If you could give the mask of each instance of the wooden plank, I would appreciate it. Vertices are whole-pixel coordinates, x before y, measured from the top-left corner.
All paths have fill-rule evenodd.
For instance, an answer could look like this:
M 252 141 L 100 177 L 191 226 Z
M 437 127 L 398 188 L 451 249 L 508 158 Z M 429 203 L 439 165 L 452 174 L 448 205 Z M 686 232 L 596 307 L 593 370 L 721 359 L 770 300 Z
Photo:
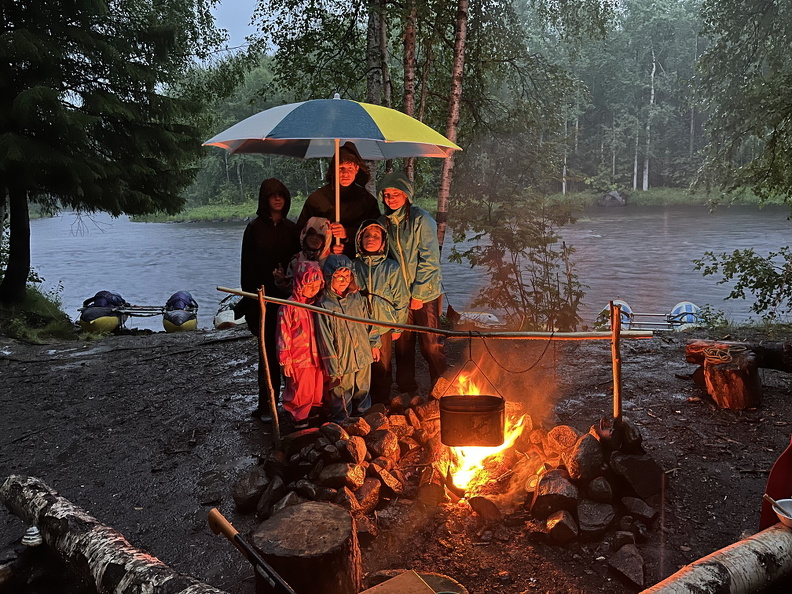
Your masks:
M 362 592 L 359 594 L 435 594 L 435 591 L 414 571 L 410 570 Z

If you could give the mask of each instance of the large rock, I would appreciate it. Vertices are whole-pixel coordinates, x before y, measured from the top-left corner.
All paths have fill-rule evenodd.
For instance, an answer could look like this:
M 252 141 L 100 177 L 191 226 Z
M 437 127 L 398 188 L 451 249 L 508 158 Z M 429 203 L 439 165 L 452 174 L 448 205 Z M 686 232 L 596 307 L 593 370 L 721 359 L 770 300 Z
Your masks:
M 610 465 L 615 474 L 625 481 L 638 497 L 646 499 L 661 492 L 664 475 L 662 468 L 649 454 L 637 455 L 613 452 L 610 459 Z
M 536 487 L 530 507 L 531 514 L 538 519 L 545 519 L 554 512 L 564 509 L 571 510 L 576 507 L 579 495 L 578 488 L 570 482 L 567 472 L 560 470 L 551 470 L 542 475 Z
M 582 499 L 578 504 L 577 511 L 580 531 L 582 535 L 589 537 L 597 537 L 604 533 L 612 523 L 615 517 L 615 511 L 612 505 L 600 503 L 586 499 Z
M 564 544 L 574 539 L 578 536 L 578 527 L 571 513 L 565 510 L 559 510 L 548 517 L 546 523 L 546 532 L 550 541 L 556 544 Z
M 342 463 L 336 463 L 326 466 L 321 473 L 319 479 L 319 483 L 323 486 L 337 488 L 347 487 L 354 491 L 362 486 L 366 475 L 366 471 L 361 465 Z
M 613 569 L 626 578 L 636 586 L 640 588 L 644 588 L 644 561 L 637 548 L 634 544 L 625 544 L 609 559 L 608 563 Z
M 235 484 L 232 495 L 237 508 L 242 513 L 246 513 L 254 511 L 259 500 L 263 492 L 270 480 L 263 465 L 256 465 Z
M 381 430 L 372 431 L 365 439 L 367 446 L 373 457 L 386 457 L 394 460 L 398 460 L 401 454 L 398 438 L 394 433 L 386 429 L 379 429 Z
M 581 437 L 570 450 L 562 453 L 562 458 L 572 480 L 589 481 L 601 474 L 604 460 L 603 450 L 599 441 L 592 434 L 586 434 Z

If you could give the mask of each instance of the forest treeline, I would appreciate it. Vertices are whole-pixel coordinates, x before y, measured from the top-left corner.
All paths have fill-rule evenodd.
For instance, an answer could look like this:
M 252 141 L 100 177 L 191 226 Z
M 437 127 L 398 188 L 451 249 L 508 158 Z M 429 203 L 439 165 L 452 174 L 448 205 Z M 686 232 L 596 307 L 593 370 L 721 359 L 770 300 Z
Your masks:
M 451 197 L 493 181 L 505 179 L 510 185 L 565 191 L 643 190 L 659 187 L 688 188 L 704 160 L 706 114 L 695 98 L 696 63 L 709 44 L 704 36 L 700 0 L 672 1 L 628 0 L 618 3 L 580 2 L 579 15 L 551 13 L 549 3 L 518 1 L 470 2 L 458 140 L 465 151 L 457 157 L 457 175 Z M 307 4 L 304 19 L 315 19 L 321 25 L 296 27 L 294 13 L 290 25 L 273 18 L 263 27 L 274 43 L 254 42 L 249 51 L 260 54 L 232 96 L 213 105 L 212 132 L 219 131 L 263 109 L 296 100 L 331 97 L 338 90 L 348 99 L 372 101 L 367 84 L 367 36 L 372 9 L 385 30 L 384 52 L 389 106 L 404 108 L 404 3 L 345 1 Z M 260 155 L 229 155 L 220 149 L 206 149 L 196 181 L 186 192 L 189 205 L 232 204 L 254 199 L 261 179 L 276 175 L 295 192 L 308 193 L 320 185 L 326 163 Z M 439 131 L 446 132 L 444 106 L 454 25 L 454 2 L 428 2 L 416 18 L 416 29 L 424 31 L 416 46 L 415 73 L 422 76 L 416 91 L 421 109 L 415 114 Z M 276 16 L 296 4 L 285 0 L 261 1 L 260 10 Z M 431 195 L 437 188 L 428 174 L 422 191 Z M 418 164 L 434 172 L 439 163 Z M 384 65 L 373 66 L 382 75 Z

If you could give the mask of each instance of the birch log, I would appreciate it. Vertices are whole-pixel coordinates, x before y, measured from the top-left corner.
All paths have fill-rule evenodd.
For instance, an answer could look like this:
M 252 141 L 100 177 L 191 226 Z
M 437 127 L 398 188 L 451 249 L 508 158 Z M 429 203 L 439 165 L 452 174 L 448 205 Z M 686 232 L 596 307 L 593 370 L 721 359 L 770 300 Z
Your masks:
M 762 591 L 782 580 L 792 577 L 792 530 L 779 523 L 743 540 L 737 542 L 687 565 L 674 574 L 648 589 L 644 590 L 641 594 L 689 594 L 694 592 L 698 594 L 746 594 Z
M 55 549 L 74 571 L 84 573 L 80 577 L 94 584 L 98 593 L 129 594 L 226 594 L 185 574 L 178 573 L 155 557 L 132 546 L 121 533 L 101 523 L 82 509 L 60 496 L 38 478 L 15 475 L 11 475 L 0 486 L 0 502 L 28 525 L 34 525 L 38 527 L 46 544 Z

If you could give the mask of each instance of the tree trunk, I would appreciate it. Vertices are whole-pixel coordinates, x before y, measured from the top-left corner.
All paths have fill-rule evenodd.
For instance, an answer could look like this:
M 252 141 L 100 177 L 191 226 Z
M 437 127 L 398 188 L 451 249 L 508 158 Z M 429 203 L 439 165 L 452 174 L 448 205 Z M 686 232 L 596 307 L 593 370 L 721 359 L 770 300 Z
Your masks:
M 383 105 L 388 108 L 392 107 L 392 84 L 389 71 L 388 62 L 387 33 L 388 35 L 387 22 L 387 12 L 386 0 L 380 0 L 379 15 L 380 24 L 379 29 L 380 61 L 381 65 L 383 92 Z
M 792 576 L 792 531 L 779 523 L 743 540 L 739 541 L 689 564 L 664 580 L 645 590 L 641 594 L 686 594 L 692 592 L 728 592 L 732 594 L 749 594 L 754 592 L 765 591 L 768 587 Z
M 368 12 L 367 44 L 366 61 L 367 73 L 366 77 L 367 85 L 367 102 L 378 105 L 382 104 L 382 68 L 383 59 L 381 54 L 380 37 L 381 37 L 380 28 L 381 24 L 379 10 L 379 0 L 370 0 Z
M 404 81 L 403 104 L 404 113 L 412 117 L 415 117 L 415 55 L 417 11 L 415 3 L 415 0 L 408 0 L 408 11 L 404 26 L 403 49 L 403 61 Z M 410 181 L 414 181 L 415 162 L 414 158 L 408 158 L 404 160 L 404 171 Z
M 564 126 L 564 152 L 562 170 L 562 195 L 566 195 L 567 191 L 567 152 L 568 130 L 568 123 L 565 117 Z
M 15 515 L 21 518 L 26 524 L 38 527 L 46 544 L 54 548 L 75 572 L 82 572 L 81 577 L 88 583 L 93 583 L 97 592 L 112 592 L 116 594 L 137 594 L 141 592 L 152 594 L 222 594 L 222 591 L 200 582 L 192 577 L 176 572 L 156 558 L 132 546 L 119 532 L 101 523 L 86 512 L 60 496 L 37 478 L 11 475 L 0 485 L 0 501 Z
M 646 192 L 649 188 L 649 171 L 650 151 L 651 125 L 655 99 L 655 84 L 656 62 L 654 49 L 652 49 L 652 68 L 650 78 L 650 97 L 649 108 L 647 116 L 645 148 L 642 189 Z
M 30 253 L 30 227 L 27 190 L 16 187 L 8 188 L 9 196 L 9 248 L 7 266 L 0 287 L 0 303 L 20 303 L 24 301 L 26 294 L 26 286 L 30 271 L 31 258 Z
M 456 143 L 462 90 L 468 13 L 469 0 L 458 0 L 453 66 L 449 102 L 449 110 L 446 137 Z M 437 231 L 440 250 L 442 250 L 448 215 L 448 204 L 454 164 L 454 158 L 453 153 L 444 160 L 441 173 L 440 188 L 438 197 L 437 220 L 438 227 Z
M 638 185 L 638 177 L 639 137 L 639 124 L 636 120 L 635 143 L 634 155 L 633 174 L 633 182 L 632 186 L 634 191 L 637 190 Z
M 362 564 L 354 520 L 347 510 L 331 503 L 311 501 L 285 508 L 258 526 L 252 537 L 253 544 L 272 567 L 299 594 L 319 593 L 332 594 L 357 594 L 362 588 Z

